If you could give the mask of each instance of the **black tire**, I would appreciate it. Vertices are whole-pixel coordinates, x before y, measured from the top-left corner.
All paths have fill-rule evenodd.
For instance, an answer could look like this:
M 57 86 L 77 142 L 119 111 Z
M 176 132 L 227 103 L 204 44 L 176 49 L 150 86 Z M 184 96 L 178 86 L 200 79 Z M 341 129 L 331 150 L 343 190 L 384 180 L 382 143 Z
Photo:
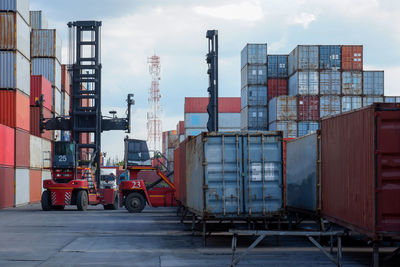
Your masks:
M 57 206 L 52 206 L 52 209 L 55 210 L 60 211 L 64 210 L 65 206 L 63 205 L 55 205 Z
M 125 201 L 125 205 L 127 210 L 131 213 L 140 213 L 144 208 L 146 204 L 144 197 L 139 193 L 130 193 L 127 197 Z
M 52 208 L 51 203 L 50 192 L 49 190 L 45 190 L 42 194 L 41 198 L 41 202 L 42 210 L 45 211 L 50 211 Z
M 88 206 L 88 196 L 86 191 L 82 190 L 77 193 L 76 201 L 77 203 L 77 209 L 80 211 L 86 211 Z
M 115 194 L 114 199 L 114 203 L 112 204 L 103 205 L 105 210 L 118 210 L 119 206 L 119 198 L 118 194 Z

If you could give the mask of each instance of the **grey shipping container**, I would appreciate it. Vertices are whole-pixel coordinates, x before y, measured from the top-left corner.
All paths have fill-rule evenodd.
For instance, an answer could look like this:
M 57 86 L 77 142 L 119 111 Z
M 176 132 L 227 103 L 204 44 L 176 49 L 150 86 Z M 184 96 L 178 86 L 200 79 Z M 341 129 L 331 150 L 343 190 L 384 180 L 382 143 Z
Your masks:
M 341 100 L 340 96 L 334 96 L 336 95 L 330 96 L 324 95 L 326 96 L 320 96 L 320 117 L 330 116 L 332 115 L 339 114 L 341 111 Z
M 359 96 L 343 96 L 341 106 L 342 112 L 344 112 L 360 108 L 362 107 L 362 98 Z
M 364 107 L 365 106 L 372 105 L 374 103 L 383 103 L 384 101 L 383 97 L 381 96 L 364 96 L 363 98 L 363 102 L 362 106 Z
M 327 71 L 322 71 L 320 72 L 319 81 L 319 91 L 321 95 L 340 95 L 341 93 L 341 73 L 338 71 L 333 71 L 329 70 Z
M 299 137 L 313 133 L 315 133 L 319 128 L 319 123 L 316 121 L 300 121 L 302 122 L 298 122 L 297 129 L 298 133 L 298 137 Z
M 31 58 L 38 57 L 52 57 L 56 58 L 61 63 L 61 54 L 62 44 L 61 39 L 56 30 L 52 29 L 36 29 L 32 30 L 31 37 Z
M 185 116 L 185 128 L 198 128 L 202 129 L 207 127 L 207 122 L 209 117 L 208 113 L 186 113 Z M 240 113 L 219 113 L 218 116 L 219 124 L 219 128 L 240 129 Z
M 248 44 L 242 49 L 241 54 L 241 68 L 242 68 L 247 64 L 267 64 L 267 44 Z
M 259 130 L 264 131 L 268 129 L 268 117 L 267 112 L 268 114 L 267 106 L 248 106 L 241 110 L 241 129 L 244 130 Z
M 274 121 L 269 124 L 269 130 L 274 131 L 282 131 L 283 133 L 283 137 L 286 138 L 296 138 L 297 136 L 297 122 L 295 121 Z
M 323 45 L 319 46 L 319 66 L 320 70 L 339 70 L 341 67 L 341 47 L 338 45 Z
M 29 168 L 16 168 L 15 171 L 15 206 L 19 206 L 21 205 L 28 204 L 30 200 L 30 175 Z
M 287 78 L 288 76 L 288 55 L 268 55 L 268 61 L 267 65 L 268 67 L 267 72 L 268 78 Z
M 32 58 L 31 61 L 31 74 L 34 75 L 42 75 L 48 80 L 55 86 L 60 89 L 61 87 L 61 66 L 57 59 L 51 58 Z
M 40 11 L 30 11 L 30 24 L 32 29 L 47 29 L 48 27 L 48 23 L 47 19 L 44 15 L 43 11 L 39 10 Z
M 289 81 L 288 91 L 290 96 L 303 95 L 318 95 L 319 91 L 319 73 L 315 71 L 299 71 L 290 76 Z
M 288 61 L 289 67 L 289 75 L 290 75 L 299 70 L 318 70 L 319 62 L 318 57 L 319 51 L 318 46 L 314 45 L 298 45 L 289 55 Z
M 303 212 L 315 214 L 320 211 L 321 202 L 320 187 L 320 168 L 319 164 L 320 154 L 320 148 L 319 135 L 314 133 L 287 142 L 286 147 L 286 206 L 289 211 Z
M 392 96 L 385 96 L 384 98 L 384 102 L 387 103 L 400 103 L 400 97 Z
M 384 71 L 364 71 L 363 74 L 363 93 L 364 95 L 368 95 L 383 96 L 384 94 Z
M 30 58 L 30 31 L 29 26 L 22 18 L 19 13 L 11 12 L 0 12 L 0 50 L 17 50 L 29 60 Z
M 187 206 L 192 212 L 205 218 L 228 219 L 232 218 L 245 219 L 257 218 L 281 214 L 283 206 L 282 153 L 282 137 L 280 132 L 266 132 L 264 133 L 204 133 L 190 140 L 186 146 L 186 172 Z
M 203 132 L 208 132 L 207 128 L 205 127 L 201 128 L 185 128 L 185 135 L 184 137 L 192 136 L 196 136 L 202 133 Z M 241 129 L 240 127 L 236 128 L 225 128 L 219 127 L 219 132 L 237 132 L 241 131 Z
M 0 11 L 11 11 L 18 12 L 28 25 L 29 23 L 29 0 L 1 0 L 0 3 Z
M 253 105 L 267 105 L 267 86 L 255 85 L 248 85 L 250 86 L 243 87 L 241 90 L 241 109 L 245 108 L 246 106 Z
M 352 72 L 348 71 L 346 72 L 342 72 L 342 94 L 345 95 L 361 95 L 362 93 L 362 72 L 356 71 Z
M 28 95 L 30 94 L 30 63 L 28 59 L 17 51 L 0 51 L 0 88 L 5 89 L 18 89 Z
M 273 98 L 269 103 L 268 109 L 269 111 L 269 123 L 273 122 L 274 121 L 297 120 L 297 98 L 292 96 L 280 96 Z
M 267 66 L 265 65 L 257 65 L 247 64 L 241 71 L 241 88 L 242 88 L 249 85 L 267 85 Z

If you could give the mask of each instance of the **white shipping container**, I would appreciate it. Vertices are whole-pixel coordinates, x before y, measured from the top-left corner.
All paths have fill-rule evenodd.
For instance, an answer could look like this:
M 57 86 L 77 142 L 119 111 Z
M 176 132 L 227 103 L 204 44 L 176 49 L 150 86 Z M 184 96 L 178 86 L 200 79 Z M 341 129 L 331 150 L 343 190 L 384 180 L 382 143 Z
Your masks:
M 32 29 L 47 29 L 48 27 L 48 23 L 47 19 L 44 15 L 43 11 L 39 10 L 40 11 L 30 11 L 30 24 Z
M 18 13 L 12 12 L 6 12 L 4 13 L 0 13 L 0 50 L 18 50 L 22 54 L 29 60 L 30 58 L 30 30 L 29 26 Z
M 70 96 L 65 92 L 63 92 L 64 106 L 64 114 L 65 116 L 69 116 L 70 100 Z
M 14 89 L 16 88 L 28 95 L 30 95 L 30 61 L 19 52 L 17 51 L 0 51 L 0 88 L 7 89 Z
M 49 170 L 42 170 L 42 194 L 44 190 L 43 185 L 43 181 L 46 180 L 51 180 L 51 171 Z
M 41 169 L 43 166 L 43 162 L 42 143 L 42 138 L 37 137 L 33 135 L 31 135 L 30 138 L 30 167 L 32 168 L 36 168 Z
M 61 91 L 59 89 L 55 88 L 54 91 L 54 112 L 60 115 L 62 114 L 61 111 L 63 111 L 62 102 Z
M 28 25 L 29 23 L 29 0 L 1 0 L 0 3 L 0 11 L 11 11 L 18 12 Z
M 31 36 L 31 57 L 55 57 L 60 63 L 62 59 L 61 56 L 62 43 L 59 35 L 55 29 L 33 29 Z
M 51 143 L 49 140 L 41 138 L 41 143 L 43 162 L 43 166 L 44 168 L 48 168 L 51 167 Z M 60 132 L 59 129 L 58 132 Z
M 15 205 L 17 206 L 25 204 L 28 204 L 30 200 L 30 174 L 29 169 L 25 168 L 16 168 L 15 171 Z
M 31 60 L 32 70 L 31 74 L 34 75 L 42 75 L 48 80 L 56 87 L 60 89 L 61 87 L 61 64 L 56 59 L 52 58 L 32 58 Z

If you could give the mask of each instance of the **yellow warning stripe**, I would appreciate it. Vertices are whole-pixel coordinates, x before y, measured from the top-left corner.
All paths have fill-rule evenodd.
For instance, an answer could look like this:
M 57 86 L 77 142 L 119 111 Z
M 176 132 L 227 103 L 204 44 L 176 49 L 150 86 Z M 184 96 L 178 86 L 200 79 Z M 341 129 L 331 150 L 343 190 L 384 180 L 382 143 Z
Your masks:
M 150 195 L 150 197 L 164 197 L 164 195 Z

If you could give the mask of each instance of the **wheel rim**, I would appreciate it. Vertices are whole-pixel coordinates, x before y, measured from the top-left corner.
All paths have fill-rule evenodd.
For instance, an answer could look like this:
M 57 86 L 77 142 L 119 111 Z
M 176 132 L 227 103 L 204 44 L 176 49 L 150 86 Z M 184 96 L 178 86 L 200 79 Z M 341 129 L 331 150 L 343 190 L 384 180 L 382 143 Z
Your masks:
M 132 198 L 131 203 L 132 208 L 136 209 L 140 207 L 141 202 L 140 199 L 136 198 Z

